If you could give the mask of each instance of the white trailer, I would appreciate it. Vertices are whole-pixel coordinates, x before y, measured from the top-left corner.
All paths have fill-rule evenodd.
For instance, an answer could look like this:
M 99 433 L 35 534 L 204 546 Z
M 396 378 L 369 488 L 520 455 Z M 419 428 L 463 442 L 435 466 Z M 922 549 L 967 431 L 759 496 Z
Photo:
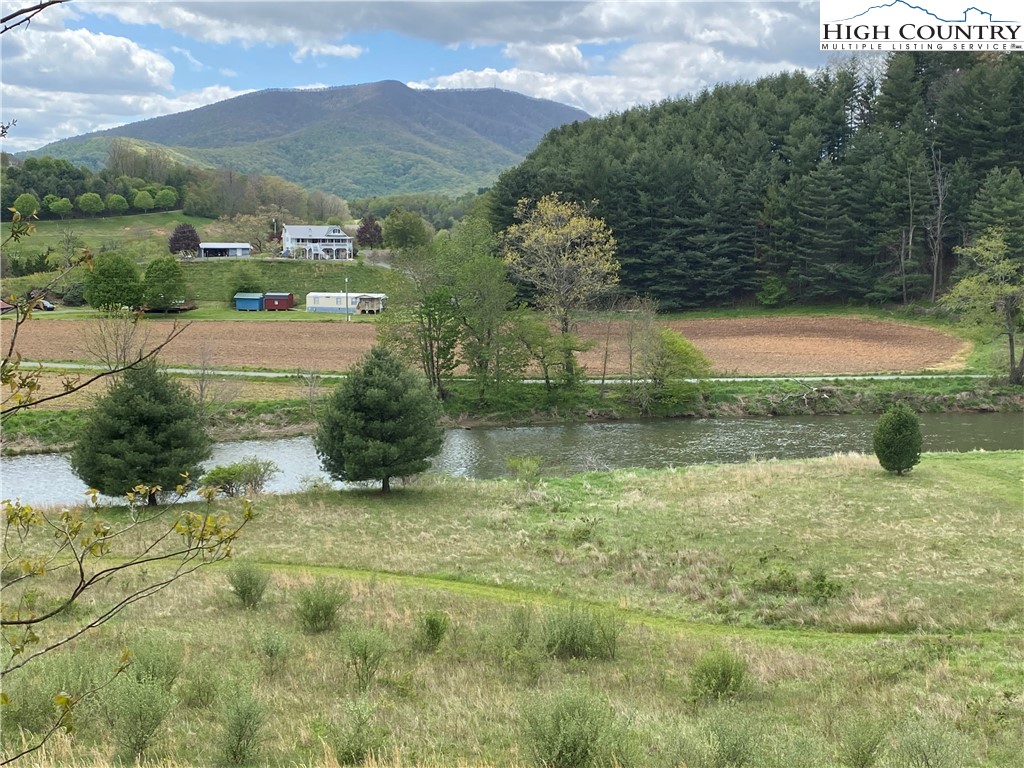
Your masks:
M 378 314 L 386 308 L 387 302 L 387 295 L 381 293 L 311 292 L 306 295 L 306 312 L 317 312 L 351 314 Z

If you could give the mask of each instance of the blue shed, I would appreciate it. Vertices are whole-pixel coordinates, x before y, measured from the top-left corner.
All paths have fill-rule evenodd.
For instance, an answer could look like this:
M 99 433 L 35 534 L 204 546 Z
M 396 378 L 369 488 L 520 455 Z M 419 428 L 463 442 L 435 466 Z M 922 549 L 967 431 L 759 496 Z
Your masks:
M 240 293 L 234 294 L 235 309 L 239 311 L 262 311 L 264 295 L 261 293 Z

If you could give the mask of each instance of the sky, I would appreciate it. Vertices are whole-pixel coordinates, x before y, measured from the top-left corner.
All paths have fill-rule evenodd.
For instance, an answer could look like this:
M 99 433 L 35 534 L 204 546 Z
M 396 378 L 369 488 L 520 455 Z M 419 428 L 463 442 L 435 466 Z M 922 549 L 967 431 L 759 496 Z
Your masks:
M 190 109 L 266 88 L 323 88 L 392 79 L 416 88 L 500 88 L 568 104 L 598 116 L 693 93 L 722 82 L 747 81 L 781 71 L 817 69 L 827 62 L 818 47 L 818 2 L 699 2 L 671 0 L 535 0 L 531 2 L 298 0 L 73 0 L 44 10 L 30 22 L 0 35 L 0 122 L 16 121 L 1 147 L 10 153 L 34 149 L 56 140 Z M 3 15 L 38 0 L 4 0 Z

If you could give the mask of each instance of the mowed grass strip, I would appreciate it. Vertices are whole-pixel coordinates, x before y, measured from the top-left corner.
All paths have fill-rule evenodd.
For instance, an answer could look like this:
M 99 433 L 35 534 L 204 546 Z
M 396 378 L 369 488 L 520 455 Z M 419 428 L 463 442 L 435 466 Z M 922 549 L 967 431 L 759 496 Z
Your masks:
M 1023 619 L 1021 601 L 1006 598 L 1021 591 L 1020 553 L 1024 545 L 1021 499 L 1022 453 L 926 454 L 921 464 L 903 478 L 882 472 L 874 456 L 846 455 L 821 459 L 655 470 L 627 470 L 545 479 L 531 486 L 512 480 L 469 482 L 435 476 L 385 497 L 371 491 L 320 491 L 261 500 L 261 522 L 241 546 L 246 555 L 263 562 L 351 567 L 457 579 L 636 607 L 689 620 L 752 626 L 812 627 L 843 632 L 1020 630 Z

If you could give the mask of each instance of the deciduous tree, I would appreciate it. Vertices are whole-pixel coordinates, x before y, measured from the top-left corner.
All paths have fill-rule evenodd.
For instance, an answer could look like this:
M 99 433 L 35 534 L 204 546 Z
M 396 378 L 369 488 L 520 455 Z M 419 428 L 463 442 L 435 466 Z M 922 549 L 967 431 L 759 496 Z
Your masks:
M 619 265 L 615 257 L 615 238 L 603 220 L 590 216 L 587 210 L 578 203 L 563 200 L 555 193 L 544 197 L 534 205 L 527 199 L 520 200 L 515 216 L 520 221 L 505 230 L 503 241 L 504 258 L 512 274 L 533 289 L 539 306 L 553 315 L 563 336 L 570 335 L 573 313 L 583 308 L 596 298 L 610 291 L 618 282 Z M 575 360 L 567 345 L 565 364 L 566 377 L 572 381 L 575 376 Z
M 177 225 L 171 235 L 168 241 L 168 245 L 171 253 L 176 255 L 183 252 L 194 254 L 199 252 L 200 238 L 198 233 L 193 225 L 184 222 Z
M 439 452 L 443 442 L 443 430 L 438 423 L 441 413 L 440 405 L 423 376 L 404 366 L 393 353 L 378 345 L 373 348 L 328 399 L 314 439 L 315 446 L 323 467 L 334 479 L 346 481 L 381 481 L 381 492 L 389 492 L 391 478 L 411 476 L 429 468 L 429 458 Z
M 89 305 L 97 309 L 107 307 L 124 307 L 135 308 L 141 305 L 143 297 L 143 287 L 138 268 L 131 258 L 123 254 L 112 252 L 97 256 L 92 271 L 87 275 L 85 297 Z
M 153 260 L 146 268 L 143 284 L 144 288 L 143 302 L 148 309 L 166 309 L 185 303 L 187 292 L 187 286 L 184 270 L 180 263 L 172 256 L 165 256 Z
M 957 248 L 957 252 L 971 261 L 977 271 L 960 280 L 940 301 L 945 307 L 961 316 L 965 321 L 1006 335 L 1008 346 L 1008 373 L 1011 384 L 1024 384 L 1024 349 L 1018 359 L 1016 347 L 1016 337 L 1024 316 L 1024 254 L 1010 254 L 1004 232 L 999 228 L 989 230 L 970 245 Z

